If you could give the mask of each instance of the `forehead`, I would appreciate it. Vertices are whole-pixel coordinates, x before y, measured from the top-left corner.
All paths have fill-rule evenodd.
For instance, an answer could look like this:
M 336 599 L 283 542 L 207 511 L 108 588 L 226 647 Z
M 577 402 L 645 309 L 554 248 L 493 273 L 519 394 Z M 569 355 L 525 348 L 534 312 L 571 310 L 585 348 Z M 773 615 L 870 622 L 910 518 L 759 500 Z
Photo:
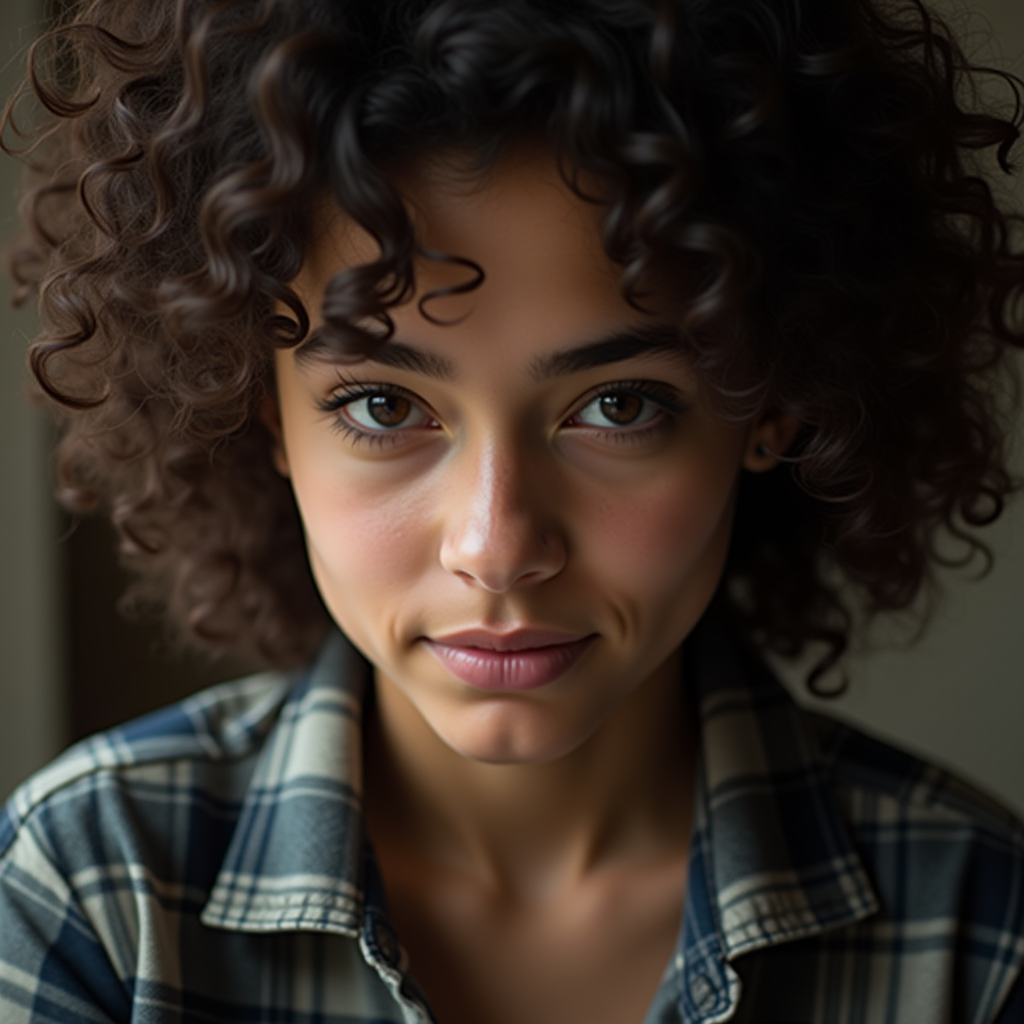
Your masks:
M 409 214 L 419 246 L 436 257 L 420 256 L 415 263 L 417 297 L 432 295 L 426 307 L 431 317 L 450 322 L 472 316 L 481 331 L 490 328 L 493 317 L 506 322 L 547 317 L 554 334 L 571 321 L 636 315 L 620 293 L 621 268 L 609 259 L 602 243 L 603 205 L 579 198 L 564 181 L 552 156 L 538 148 L 520 148 L 506 155 L 484 173 L 468 177 L 453 157 L 426 159 L 402 168 L 391 176 Z M 381 255 L 377 241 L 333 205 L 318 218 L 322 226 L 307 255 L 305 266 L 295 285 L 304 298 L 316 298 L 339 270 L 373 261 Z M 479 276 L 483 278 L 473 290 L 453 294 Z

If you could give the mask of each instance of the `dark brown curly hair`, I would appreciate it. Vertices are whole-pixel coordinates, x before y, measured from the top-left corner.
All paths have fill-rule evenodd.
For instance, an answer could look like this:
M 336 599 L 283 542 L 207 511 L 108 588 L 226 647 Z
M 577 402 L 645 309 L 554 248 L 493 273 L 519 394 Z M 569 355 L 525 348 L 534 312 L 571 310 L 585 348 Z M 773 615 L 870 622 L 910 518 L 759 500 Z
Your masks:
M 515 139 L 544 140 L 576 194 L 602 205 L 604 247 L 621 269 L 623 295 L 638 306 L 655 271 L 688 282 L 684 344 L 726 416 L 746 420 L 773 408 L 795 413 L 804 424 L 782 470 L 743 478 L 731 554 L 717 599 L 755 644 L 790 656 L 821 640 L 836 659 L 852 629 L 851 604 L 873 612 L 911 606 L 954 536 L 970 556 L 986 550 L 969 532 L 997 518 L 1013 485 L 1005 464 L 1007 417 L 1015 399 L 1010 354 L 1024 339 L 1015 309 L 1024 292 L 1024 258 L 1012 237 L 1018 221 L 994 199 L 988 171 L 1006 170 L 1021 120 L 1022 82 L 1005 73 L 972 67 L 945 24 L 919 0 L 127 0 L 87 0 L 68 11 L 32 49 L 25 86 L 6 111 L 6 142 L 25 151 L 33 180 L 23 208 L 29 233 L 10 258 L 22 300 L 38 292 L 43 322 L 29 359 L 39 385 L 63 410 L 58 493 L 70 510 L 109 509 L 143 596 L 159 601 L 188 635 L 221 650 L 245 651 L 282 666 L 307 660 L 328 624 L 308 567 L 290 485 L 275 472 L 258 410 L 271 388 L 274 348 L 304 343 L 310 316 L 291 288 L 313 233 L 316 204 L 328 196 L 380 243 L 379 260 L 338 273 L 323 296 L 325 336 L 343 358 L 356 358 L 389 334 L 389 310 L 413 296 L 417 239 L 391 173 L 406 160 L 445 149 L 467 153 L 482 174 Z M 1006 106 L 991 109 L 980 99 L 983 76 L 1004 89 Z

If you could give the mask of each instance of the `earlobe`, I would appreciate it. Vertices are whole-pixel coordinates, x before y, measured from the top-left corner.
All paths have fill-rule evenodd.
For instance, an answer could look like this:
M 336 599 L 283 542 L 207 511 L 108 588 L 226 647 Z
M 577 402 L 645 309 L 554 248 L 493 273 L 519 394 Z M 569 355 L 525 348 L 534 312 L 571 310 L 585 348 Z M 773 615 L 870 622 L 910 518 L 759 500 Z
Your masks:
M 764 472 L 773 468 L 777 465 L 793 441 L 800 426 L 800 420 L 795 416 L 779 412 L 767 413 L 751 427 L 743 462 L 744 468 L 753 472 Z
M 271 435 L 271 457 L 275 468 L 283 477 L 290 477 L 290 471 L 283 439 L 283 432 L 278 404 L 275 398 L 271 395 L 266 395 L 260 405 L 259 418 Z

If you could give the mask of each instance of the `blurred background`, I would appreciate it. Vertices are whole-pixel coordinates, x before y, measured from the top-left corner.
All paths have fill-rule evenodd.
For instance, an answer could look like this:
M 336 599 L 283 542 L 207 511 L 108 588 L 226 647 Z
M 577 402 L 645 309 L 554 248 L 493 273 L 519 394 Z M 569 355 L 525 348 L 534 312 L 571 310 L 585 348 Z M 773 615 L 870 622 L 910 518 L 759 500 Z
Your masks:
M 77 738 L 175 699 L 229 674 L 233 669 L 173 655 L 157 627 L 126 624 L 114 610 L 123 585 L 110 528 L 100 521 L 69 522 L 50 499 L 52 428 L 46 415 L 29 402 L 24 350 L 33 333 L 32 311 L 12 311 L 9 284 L 0 282 L 0 800 L 23 778 Z M 848 664 L 849 692 L 824 708 L 950 767 L 1024 814 L 1024 495 L 985 537 L 995 553 L 995 569 L 978 583 L 954 573 L 948 575 L 948 594 L 924 640 L 911 649 L 876 631 L 874 651 L 856 652 Z M 932 0 L 953 17 L 974 59 L 1024 75 L 1024 2 L 1020 0 Z M 0 6 L 0 92 L 9 96 L 23 71 L 25 52 L 48 12 L 43 0 L 4 0 Z M 0 156 L 0 243 L 7 244 L 17 231 L 16 212 L 20 168 L 13 160 Z M 1015 153 L 1021 168 L 1015 202 L 1024 209 L 1024 146 Z M 804 699 L 798 666 L 785 672 L 796 694 Z

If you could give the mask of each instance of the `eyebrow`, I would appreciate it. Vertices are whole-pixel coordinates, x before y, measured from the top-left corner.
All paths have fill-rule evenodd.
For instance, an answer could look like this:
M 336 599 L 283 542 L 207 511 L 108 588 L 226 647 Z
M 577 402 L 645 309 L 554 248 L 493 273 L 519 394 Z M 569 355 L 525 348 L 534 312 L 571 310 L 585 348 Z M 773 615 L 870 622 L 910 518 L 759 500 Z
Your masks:
M 555 377 L 568 375 L 643 356 L 667 354 L 685 361 L 683 336 L 677 327 L 667 322 L 628 327 L 600 338 L 534 358 L 529 367 L 530 378 L 538 382 Z M 360 361 L 405 370 L 447 382 L 455 381 L 458 375 L 455 365 L 448 359 L 422 350 L 399 340 L 390 340 Z M 302 368 L 313 363 L 337 363 L 343 361 L 336 350 L 330 346 L 321 330 L 316 328 L 295 352 L 296 363 Z
M 676 326 L 666 323 L 639 325 L 621 330 L 599 339 L 537 357 L 532 361 L 530 369 L 531 377 L 536 381 L 567 375 L 646 355 L 670 354 L 681 360 L 685 359 L 683 336 Z
M 304 369 L 314 364 L 346 365 L 365 362 L 401 369 L 446 381 L 453 381 L 457 376 L 454 364 L 449 360 L 396 340 L 391 340 L 378 346 L 373 352 L 362 359 L 354 360 L 345 357 L 329 344 L 322 329 L 316 328 L 310 332 L 307 338 L 295 351 L 295 360 L 298 367 Z

